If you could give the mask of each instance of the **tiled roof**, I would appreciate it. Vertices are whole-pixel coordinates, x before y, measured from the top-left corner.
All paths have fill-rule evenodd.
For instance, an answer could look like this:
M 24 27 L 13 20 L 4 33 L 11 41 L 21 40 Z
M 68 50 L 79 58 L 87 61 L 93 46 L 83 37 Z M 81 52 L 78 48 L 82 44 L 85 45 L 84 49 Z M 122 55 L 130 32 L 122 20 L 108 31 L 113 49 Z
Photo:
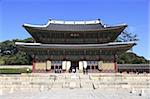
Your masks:
M 137 43 L 133 42 L 116 42 L 101 44 L 48 44 L 34 43 L 24 43 L 16 42 L 15 44 L 19 46 L 30 48 L 60 48 L 61 49 L 62 48 L 69 49 L 73 48 L 71 49 L 80 48 L 103 48 L 101 49 L 106 48 L 119 48 L 123 47 L 121 48 L 131 47 L 135 45 Z
M 109 26 L 103 25 L 101 21 L 100 20 L 84 21 L 63 21 L 53 20 L 49 20 L 47 24 L 43 25 L 38 25 L 24 24 L 23 27 L 27 28 L 31 28 L 45 30 L 64 31 L 87 31 L 98 30 L 105 29 L 113 27 L 120 26 L 126 27 L 127 26 L 126 24 L 122 24 L 114 26 Z

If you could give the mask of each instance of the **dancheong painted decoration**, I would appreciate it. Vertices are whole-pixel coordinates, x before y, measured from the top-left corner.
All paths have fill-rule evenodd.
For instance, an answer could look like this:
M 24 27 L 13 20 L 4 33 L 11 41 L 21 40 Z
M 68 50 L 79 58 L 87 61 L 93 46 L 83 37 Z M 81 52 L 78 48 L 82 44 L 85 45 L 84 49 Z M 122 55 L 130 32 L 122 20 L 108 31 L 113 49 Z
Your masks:
M 30 43 L 16 42 L 17 47 L 22 51 L 24 51 L 29 54 L 33 57 L 33 72 L 84 72 L 85 70 L 89 72 L 116 72 L 117 70 L 116 56 L 119 54 L 124 52 L 128 50 L 137 44 L 134 42 L 115 42 L 116 39 L 127 26 L 126 24 L 122 24 L 113 26 L 104 25 L 98 18 L 98 20 L 84 21 L 67 21 L 53 20 L 49 20 L 47 24 L 43 25 L 38 25 L 24 24 L 23 26 L 30 34 L 33 38 L 34 39 L 34 43 Z

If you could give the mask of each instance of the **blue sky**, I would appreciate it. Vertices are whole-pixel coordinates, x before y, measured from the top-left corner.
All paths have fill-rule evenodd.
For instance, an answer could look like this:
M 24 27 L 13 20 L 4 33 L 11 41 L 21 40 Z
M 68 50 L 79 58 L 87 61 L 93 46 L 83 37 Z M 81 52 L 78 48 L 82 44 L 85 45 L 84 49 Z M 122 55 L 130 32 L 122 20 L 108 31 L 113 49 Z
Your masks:
M 140 41 L 138 41 L 136 46 L 133 49 L 134 52 L 139 55 L 142 56 L 147 57 L 145 58 L 150 59 L 149 34 L 149 14 L 148 12 L 150 8 L 149 7 L 149 0 L 0 0 L 0 41 L 15 39 L 24 39 L 31 36 L 25 30 L 22 26 L 22 24 L 26 23 L 37 24 L 46 24 L 48 20 L 49 19 L 74 20 L 91 20 L 100 18 L 104 24 L 114 25 L 117 24 L 124 23 L 128 24 L 127 32 L 128 31 L 134 33 L 132 34 L 137 34 Z

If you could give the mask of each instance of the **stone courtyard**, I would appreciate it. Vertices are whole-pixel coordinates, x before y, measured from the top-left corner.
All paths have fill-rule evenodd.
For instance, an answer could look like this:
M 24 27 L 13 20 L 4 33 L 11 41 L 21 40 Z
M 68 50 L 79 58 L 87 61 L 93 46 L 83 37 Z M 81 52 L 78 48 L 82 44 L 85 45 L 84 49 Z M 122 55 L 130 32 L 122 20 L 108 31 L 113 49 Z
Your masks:
M 98 73 L 100 74 L 92 73 L 84 75 L 81 73 L 74 73 L 68 74 L 70 73 L 56 74 L 52 73 L 52 74 L 47 73 L 43 74 L 37 73 L 38 74 L 35 73 L 31 74 L 11 75 L 0 75 L 0 99 L 64 99 L 115 99 L 150 99 L 150 74 L 129 74 L 109 73 Z

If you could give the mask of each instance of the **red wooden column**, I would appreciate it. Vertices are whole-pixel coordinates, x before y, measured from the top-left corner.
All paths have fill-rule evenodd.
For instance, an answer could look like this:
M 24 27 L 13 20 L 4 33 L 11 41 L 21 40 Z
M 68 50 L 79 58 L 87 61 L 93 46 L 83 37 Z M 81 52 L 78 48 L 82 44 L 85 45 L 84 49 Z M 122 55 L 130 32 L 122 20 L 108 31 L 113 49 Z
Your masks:
M 33 56 L 32 65 L 32 73 L 35 73 L 35 56 Z
M 117 65 L 116 56 L 114 53 L 114 68 L 115 74 L 118 70 L 117 69 Z

